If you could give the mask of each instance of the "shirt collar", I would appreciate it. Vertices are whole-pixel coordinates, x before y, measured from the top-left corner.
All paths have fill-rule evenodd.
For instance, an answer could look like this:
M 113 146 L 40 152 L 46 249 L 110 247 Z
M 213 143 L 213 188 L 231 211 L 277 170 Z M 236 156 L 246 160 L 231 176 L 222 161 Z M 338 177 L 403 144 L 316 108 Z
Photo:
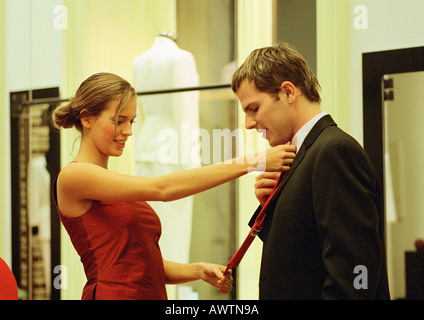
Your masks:
M 317 122 L 323 117 L 329 113 L 325 112 L 321 112 L 308 121 L 307 123 L 303 125 L 301 129 L 296 133 L 291 142 L 292 145 L 296 146 L 297 153 L 299 151 L 306 137 L 312 129 Z

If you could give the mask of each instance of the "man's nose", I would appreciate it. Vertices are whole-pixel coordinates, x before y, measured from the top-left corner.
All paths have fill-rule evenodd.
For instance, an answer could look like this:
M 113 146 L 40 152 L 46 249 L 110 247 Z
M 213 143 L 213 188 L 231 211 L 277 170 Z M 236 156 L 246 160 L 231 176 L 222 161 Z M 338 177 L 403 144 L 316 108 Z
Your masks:
M 253 117 L 246 115 L 245 118 L 245 125 L 246 129 L 251 130 L 249 129 L 254 129 L 256 126 L 256 121 Z

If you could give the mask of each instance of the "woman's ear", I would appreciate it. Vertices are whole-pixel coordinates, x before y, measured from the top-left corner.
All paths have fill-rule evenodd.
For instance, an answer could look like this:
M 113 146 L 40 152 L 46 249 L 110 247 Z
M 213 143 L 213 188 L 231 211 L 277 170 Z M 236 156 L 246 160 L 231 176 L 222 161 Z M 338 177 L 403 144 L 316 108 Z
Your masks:
M 93 122 L 93 118 L 94 117 L 86 115 L 88 116 L 82 116 L 80 119 L 82 126 L 86 128 L 90 128 Z M 82 109 L 80 113 L 80 114 L 84 114 L 87 110 L 88 109 Z

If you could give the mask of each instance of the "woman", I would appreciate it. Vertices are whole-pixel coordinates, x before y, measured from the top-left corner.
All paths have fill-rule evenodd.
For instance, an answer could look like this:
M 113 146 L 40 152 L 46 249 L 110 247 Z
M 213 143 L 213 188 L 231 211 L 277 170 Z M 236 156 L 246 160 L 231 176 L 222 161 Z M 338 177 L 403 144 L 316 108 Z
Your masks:
M 132 134 L 132 125 L 136 116 L 137 101 L 134 89 L 127 81 L 116 75 L 107 73 L 99 73 L 90 77 L 82 83 L 73 99 L 66 105 L 57 108 L 51 117 L 56 127 L 75 128 L 82 133 L 80 148 L 75 160 L 63 168 L 53 186 L 54 196 L 61 220 L 69 235 L 74 246 L 81 258 L 88 279 L 83 291 L 82 299 L 166 299 L 165 283 L 176 284 L 201 279 L 217 287 L 223 293 L 228 293 L 232 288 L 232 278 L 230 273 L 222 274 L 226 267 L 213 264 L 202 263 L 182 264 L 167 261 L 162 258 L 158 242 L 161 232 L 161 225 L 158 217 L 146 201 L 171 201 L 201 192 L 241 176 L 253 168 L 258 167 L 258 163 L 249 164 L 245 159 L 233 159 L 232 164 L 217 164 L 158 177 L 151 178 L 123 175 L 108 171 L 108 160 L 110 156 L 121 156 L 127 140 Z M 284 151 L 288 146 L 278 146 L 261 155 L 266 158 L 266 171 L 287 171 L 295 153 Z

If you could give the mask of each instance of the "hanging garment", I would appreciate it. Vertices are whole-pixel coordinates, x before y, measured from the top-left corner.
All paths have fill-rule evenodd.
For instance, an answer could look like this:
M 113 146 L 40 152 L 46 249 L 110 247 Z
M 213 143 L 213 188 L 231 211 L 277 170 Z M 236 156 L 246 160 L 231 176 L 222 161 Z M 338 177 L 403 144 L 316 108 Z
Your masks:
M 28 210 L 29 224 L 32 231 L 32 267 L 34 299 L 44 299 L 50 296 L 50 265 L 51 261 L 50 252 L 51 227 L 50 218 L 50 175 L 46 167 L 46 159 L 44 155 L 39 155 L 30 160 L 28 166 L 28 179 L 27 177 L 28 187 Z
M 154 177 L 198 166 L 197 156 L 187 155 L 198 142 L 193 134 L 199 126 L 199 92 L 193 91 L 179 93 L 142 96 L 139 99 L 138 113 L 144 117 L 143 121 L 136 122 L 134 129 L 135 155 L 135 169 L 136 175 Z M 165 37 L 157 37 L 150 49 L 143 53 L 133 61 L 133 84 L 137 92 L 174 88 L 198 86 L 199 80 L 194 57 L 190 52 L 180 49 L 174 41 Z M 189 197 L 184 199 L 165 203 L 157 202 L 149 203 L 161 219 L 163 232 L 160 242 L 161 251 L 165 259 L 182 263 L 189 263 L 193 198 Z

